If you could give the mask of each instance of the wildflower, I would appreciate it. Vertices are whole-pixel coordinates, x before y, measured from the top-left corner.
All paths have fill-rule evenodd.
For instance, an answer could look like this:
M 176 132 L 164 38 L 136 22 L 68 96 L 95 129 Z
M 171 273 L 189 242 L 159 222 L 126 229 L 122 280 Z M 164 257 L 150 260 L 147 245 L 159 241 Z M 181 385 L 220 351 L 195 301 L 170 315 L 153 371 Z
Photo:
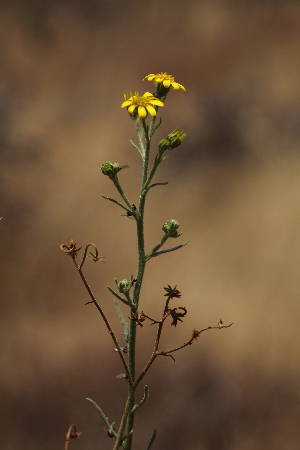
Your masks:
M 176 82 L 175 81 L 173 76 L 169 75 L 165 72 L 160 72 L 162 73 L 154 74 L 150 74 L 146 76 L 143 80 L 143 81 L 146 79 L 150 81 L 153 81 L 154 84 L 159 84 L 165 88 L 165 89 L 169 90 L 170 88 L 178 92 L 181 88 L 184 92 L 186 92 L 186 88 L 182 85 Z
M 130 115 L 136 115 L 136 109 L 137 107 L 137 112 L 140 119 L 146 119 L 148 112 L 153 116 L 156 116 L 156 109 L 152 105 L 160 106 L 164 106 L 163 102 L 162 102 L 149 92 L 144 93 L 141 97 L 137 91 L 134 96 L 131 91 L 130 94 L 124 94 L 125 101 L 122 103 L 121 108 L 128 107 L 128 111 Z

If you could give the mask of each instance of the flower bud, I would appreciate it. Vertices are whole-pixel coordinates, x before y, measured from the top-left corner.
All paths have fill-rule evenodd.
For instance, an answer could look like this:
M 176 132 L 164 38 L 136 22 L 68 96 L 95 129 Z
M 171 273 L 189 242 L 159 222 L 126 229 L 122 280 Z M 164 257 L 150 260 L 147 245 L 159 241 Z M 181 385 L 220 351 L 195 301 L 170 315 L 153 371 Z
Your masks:
M 117 283 L 117 286 L 120 293 L 124 293 L 125 294 L 129 292 L 131 286 L 129 281 L 125 279 L 124 279 Z
M 179 146 L 182 142 L 186 136 L 186 133 L 183 131 L 179 132 L 177 127 L 173 132 L 169 134 L 167 138 L 169 141 L 170 149 L 173 149 Z
M 172 237 L 175 238 L 179 237 L 182 233 L 178 233 L 177 229 L 179 228 L 179 222 L 173 219 L 169 219 L 163 226 L 162 229 L 168 237 Z
M 160 141 L 159 144 L 159 153 L 161 154 L 165 152 L 167 150 L 171 150 L 179 146 L 182 142 L 186 136 L 186 133 L 183 131 L 179 132 L 177 127 L 176 129 L 171 132 L 167 137 L 167 138 Z
M 122 168 L 118 163 L 112 163 L 109 161 L 104 163 L 103 163 L 101 167 L 101 170 L 103 174 L 108 176 L 111 179 L 115 178 L 117 174 Z

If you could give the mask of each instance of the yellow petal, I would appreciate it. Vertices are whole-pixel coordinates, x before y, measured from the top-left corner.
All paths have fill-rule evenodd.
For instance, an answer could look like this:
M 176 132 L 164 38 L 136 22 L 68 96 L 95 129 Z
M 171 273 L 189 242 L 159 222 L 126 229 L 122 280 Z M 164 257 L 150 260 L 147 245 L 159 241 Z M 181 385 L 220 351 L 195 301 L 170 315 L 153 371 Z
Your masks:
M 150 81 L 155 77 L 155 74 L 150 74 L 146 76 L 143 80 L 143 82 L 146 78 L 147 79 Z
M 150 97 L 154 97 L 152 93 L 148 92 L 145 92 L 143 95 L 143 97 L 149 98 Z
M 149 100 L 150 103 L 155 105 L 163 107 L 164 105 L 164 103 L 157 99 L 153 99 Z
M 163 84 L 165 88 L 169 88 L 171 83 L 170 84 L 170 80 L 165 80 L 164 79 Z
M 147 112 L 144 106 L 139 106 L 138 109 L 138 114 L 141 119 L 145 119 L 147 116 Z
M 146 104 L 146 108 L 149 113 L 153 116 L 156 116 L 156 112 L 155 108 L 148 104 L 147 106 Z
M 136 107 L 136 105 L 132 105 L 128 108 L 128 112 L 131 114 L 133 114 Z
M 128 106 L 132 104 L 132 101 L 126 100 L 128 101 L 123 102 L 121 106 L 121 108 Z
M 176 91 L 178 91 L 180 89 L 180 85 L 178 84 L 179 83 L 173 82 L 171 87 Z

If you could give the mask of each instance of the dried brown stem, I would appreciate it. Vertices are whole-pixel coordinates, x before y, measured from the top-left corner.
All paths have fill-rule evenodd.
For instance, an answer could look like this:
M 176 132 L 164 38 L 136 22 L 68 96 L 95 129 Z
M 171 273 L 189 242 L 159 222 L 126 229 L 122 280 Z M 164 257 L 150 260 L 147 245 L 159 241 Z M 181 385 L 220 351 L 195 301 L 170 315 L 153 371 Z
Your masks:
M 70 245 L 62 244 L 60 247 L 62 251 L 67 254 L 71 257 L 78 271 L 88 293 L 92 301 L 86 303 L 94 303 L 101 316 L 116 347 L 127 375 L 130 386 L 132 386 L 133 382 L 123 353 L 120 347 L 116 337 L 109 323 L 105 314 L 96 299 L 82 271 L 83 265 L 86 259 L 88 247 L 92 246 L 95 250 L 96 254 L 95 255 L 91 253 L 91 257 L 93 261 L 97 261 L 104 257 L 99 257 L 98 250 L 95 244 L 89 243 L 85 246 L 84 254 L 82 260 L 79 265 L 76 260 L 77 254 L 82 247 L 76 248 L 76 243 L 71 239 Z
M 163 319 L 159 323 L 157 335 L 153 352 L 150 358 L 145 367 L 136 381 L 133 388 L 136 388 L 147 372 L 153 363 L 157 356 L 170 356 L 174 360 L 171 354 L 184 348 L 193 343 L 193 341 L 197 339 L 203 332 L 214 329 L 219 329 L 232 327 L 233 323 L 226 325 L 223 324 L 222 320 L 219 321 L 218 326 L 211 327 L 210 326 L 201 330 L 194 330 L 191 338 L 185 343 L 177 347 L 169 349 L 170 350 L 157 351 L 161 335 L 162 329 L 164 322 L 167 317 L 168 313 L 163 316 Z M 165 312 L 167 308 L 168 309 L 167 305 L 169 300 L 168 298 L 166 305 Z
M 130 375 L 128 367 L 122 351 L 115 335 L 111 327 L 105 314 L 96 299 L 83 273 L 81 269 L 82 265 L 78 265 L 74 259 L 73 257 L 73 260 L 82 280 L 88 292 L 91 299 L 91 302 L 87 302 L 90 303 L 94 303 L 101 316 L 116 347 L 118 351 L 118 353 L 121 359 L 129 381 L 129 384 L 132 385 L 132 379 Z
M 86 259 L 88 249 L 90 246 L 94 248 L 95 250 L 95 256 L 91 251 L 90 254 L 88 257 L 92 259 L 95 262 L 99 261 L 97 260 L 102 260 L 102 262 L 105 262 L 101 259 L 105 258 L 103 256 L 99 256 L 98 250 L 94 243 L 88 243 L 85 248 L 83 257 L 78 269 L 81 269 Z
M 64 449 L 67 450 L 69 449 L 69 443 L 70 439 L 78 438 L 81 436 L 82 432 L 77 432 L 75 424 L 71 424 L 66 435 L 65 445 Z
M 139 386 L 138 385 L 149 369 L 158 355 L 157 356 L 157 351 L 159 344 L 161 336 L 163 326 L 166 319 L 170 314 L 168 310 L 168 308 L 169 302 L 171 298 L 169 295 L 166 301 L 164 310 L 162 318 L 160 321 L 154 321 L 152 318 L 153 323 L 158 323 L 157 335 L 156 336 L 154 347 L 152 354 L 149 360 L 138 378 L 135 383 L 135 387 Z

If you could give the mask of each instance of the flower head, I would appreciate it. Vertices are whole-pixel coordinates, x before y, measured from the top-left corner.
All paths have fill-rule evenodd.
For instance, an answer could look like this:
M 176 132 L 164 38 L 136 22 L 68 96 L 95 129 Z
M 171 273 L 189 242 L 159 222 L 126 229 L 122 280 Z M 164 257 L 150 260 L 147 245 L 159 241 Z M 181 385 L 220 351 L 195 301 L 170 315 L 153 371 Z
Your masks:
M 125 101 L 122 103 L 121 108 L 128 107 L 128 111 L 130 115 L 136 114 L 136 107 L 137 109 L 137 113 L 141 120 L 147 118 L 148 111 L 152 116 L 156 116 L 156 109 L 152 105 L 160 106 L 164 106 L 163 102 L 162 102 L 149 92 L 144 93 L 141 97 L 137 91 L 133 96 L 131 91 L 130 94 L 124 94 Z
M 185 93 L 187 91 L 186 90 L 184 86 L 176 82 L 175 81 L 173 76 L 168 74 L 165 72 L 160 72 L 162 73 L 154 74 L 150 74 L 146 76 L 143 80 L 143 81 L 146 79 L 150 81 L 153 81 L 154 84 L 160 84 L 161 88 L 162 86 L 166 89 L 169 90 L 170 88 L 178 92 L 181 88 Z
M 117 173 L 123 168 L 117 163 L 112 163 L 110 161 L 103 163 L 101 166 L 101 170 L 103 174 L 108 176 L 111 179 L 115 179 L 117 175 Z

